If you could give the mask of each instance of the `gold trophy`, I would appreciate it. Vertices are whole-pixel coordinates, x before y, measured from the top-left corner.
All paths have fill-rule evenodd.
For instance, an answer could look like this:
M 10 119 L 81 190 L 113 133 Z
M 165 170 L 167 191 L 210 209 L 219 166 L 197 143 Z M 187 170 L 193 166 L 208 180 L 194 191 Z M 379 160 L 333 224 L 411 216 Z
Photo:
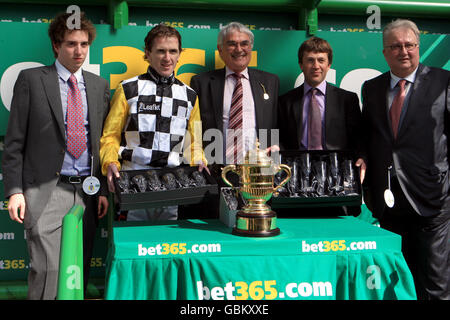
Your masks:
M 233 172 L 239 175 L 240 186 L 239 191 L 247 203 L 236 215 L 236 224 L 232 233 L 236 235 L 255 237 L 266 237 L 280 235 L 280 230 L 277 226 L 277 220 L 276 213 L 265 203 L 271 198 L 273 193 L 278 194 L 277 189 L 287 183 L 291 176 L 291 170 L 289 166 L 282 164 L 274 165 L 271 158 L 262 150 L 259 149 L 259 144 L 257 141 L 255 150 L 248 151 L 244 159 L 244 163 L 240 165 L 228 165 L 222 169 L 222 178 L 226 184 L 233 188 L 237 188 L 227 180 L 226 175 L 229 171 Z M 274 187 L 274 177 L 281 169 L 286 172 L 287 176 L 278 186 Z

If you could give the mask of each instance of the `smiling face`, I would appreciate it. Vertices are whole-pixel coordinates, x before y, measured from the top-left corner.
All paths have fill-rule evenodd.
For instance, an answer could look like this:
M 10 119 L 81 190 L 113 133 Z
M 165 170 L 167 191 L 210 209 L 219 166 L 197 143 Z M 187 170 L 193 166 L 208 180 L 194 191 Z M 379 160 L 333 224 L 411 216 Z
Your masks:
M 79 30 L 73 31 L 66 31 L 65 33 L 64 40 L 58 45 L 54 44 L 53 46 L 56 53 L 58 61 L 68 70 L 72 73 L 74 73 L 81 67 L 85 60 L 87 56 L 89 47 L 89 37 L 87 31 Z
M 318 52 L 308 51 L 303 54 L 302 60 L 300 63 L 300 68 L 302 69 L 306 82 L 312 87 L 317 87 L 326 77 L 328 71 L 331 65 L 328 58 L 328 54 L 323 52 Z
M 152 67 L 158 72 L 158 74 L 164 77 L 169 77 L 173 73 L 177 63 L 180 56 L 179 42 L 176 37 L 158 37 L 154 39 L 151 51 L 146 50 L 146 55 L 147 59 Z
M 385 43 L 385 47 L 383 50 L 384 57 L 390 68 L 393 73 L 394 74 L 399 77 L 405 77 L 412 73 L 418 66 L 420 57 L 419 52 L 418 40 L 412 30 L 407 28 L 398 28 L 393 30 L 386 36 Z M 407 51 L 406 46 L 411 46 L 411 44 L 415 45 L 411 50 Z
M 251 59 L 252 45 L 249 35 L 245 33 L 235 30 L 235 31 L 228 33 L 226 37 L 223 39 L 223 43 L 217 47 L 220 55 L 226 66 L 234 72 L 239 73 L 246 69 L 249 64 Z

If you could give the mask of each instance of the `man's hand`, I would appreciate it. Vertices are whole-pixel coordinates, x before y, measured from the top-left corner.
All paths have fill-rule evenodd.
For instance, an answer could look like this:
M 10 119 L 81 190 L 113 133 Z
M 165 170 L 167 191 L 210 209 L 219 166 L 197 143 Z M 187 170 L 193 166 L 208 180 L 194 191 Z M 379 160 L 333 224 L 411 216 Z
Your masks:
M 273 145 L 265 149 L 266 154 L 270 156 L 271 153 L 274 152 L 278 152 L 280 151 L 280 147 L 277 145 Z
M 210 175 L 211 175 L 208 167 L 202 162 L 199 164 L 198 171 L 201 172 L 204 170 L 206 170 L 206 172 Z
M 365 176 L 366 169 L 366 165 L 363 159 L 361 158 L 360 158 L 356 161 L 355 165 L 358 167 L 360 167 L 360 178 L 361 184 L 363 183 Z
M 107 213 L 108 207 L 109 205 L 108 198 L 104 196 L 99 196 L 98 201 L 98 218 L 100 219 L 104 217 Z
M 16 221 L 20 223 L 23 223 L 26 211 L 26 207 L 24 195 L 22 193 L 18 193 L 10 196 L 8 203 L 8 209 L 10 217 L 13 221 Z
M 112 163 L 108 165 L 107 172 L 107 178 L 108 190 L 111 192 L 115 192 L 113 177 L 120 178 L 119 170 L 117 168 L 116 164 Z

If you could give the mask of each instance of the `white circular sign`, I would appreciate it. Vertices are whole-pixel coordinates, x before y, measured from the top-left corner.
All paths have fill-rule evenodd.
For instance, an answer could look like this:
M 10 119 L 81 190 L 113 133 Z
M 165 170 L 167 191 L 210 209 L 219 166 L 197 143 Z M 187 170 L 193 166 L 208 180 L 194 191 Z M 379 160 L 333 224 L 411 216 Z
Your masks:
M 83 183 L 83 190 L 86 194 L 90 195 L 94 195 L 95 194 L 99 191 L 100 187 L 100 182 L 96 177 L 92 176 L 90 176 L 85 179 Z

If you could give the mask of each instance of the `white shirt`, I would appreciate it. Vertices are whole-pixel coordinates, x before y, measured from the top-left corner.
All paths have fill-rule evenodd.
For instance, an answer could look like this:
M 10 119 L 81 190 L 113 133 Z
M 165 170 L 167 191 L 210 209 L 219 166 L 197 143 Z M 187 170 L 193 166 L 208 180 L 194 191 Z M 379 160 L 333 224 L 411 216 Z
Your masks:
M 88 108 L 85 83 L 82 73 L 82 69 L 80 67 L 74 74 L 77 80 L 78 86 L 82 97 L 83 113 L 87 145 L 86 149 L 78 159 L 75 159 L 70 153 L 66 152 L 61 170 L 61 174 L 70 176 L 71 175 L 81 175 L 83 176 L 91 174 L 90 143 L 88 116 Z M 58 77 L 63 113 L 65 127 L 67 133 L 67 114 L 68 84 L 68 80 L 72 73 L 68 71 L 56 58 L 55 65 L 58 75 Z
M 419 68 L 416 68 L 411 74 L 406 77 L 402 78 L 401 78 L 395 75 L 390 71 L 391 78 L 390 83 L 390 89 L 388 93 L 388 102 L 389 110 L 393 101 L 393 100 L 399 89 L 399 87 L 397 87 L 398 82 L 403 79 L 407 80 L 405 87 L 406 98 L 409 98 L 408 94 L 410 90 L 411 86 L 414 82 L 416 77 L 417 69 Z

